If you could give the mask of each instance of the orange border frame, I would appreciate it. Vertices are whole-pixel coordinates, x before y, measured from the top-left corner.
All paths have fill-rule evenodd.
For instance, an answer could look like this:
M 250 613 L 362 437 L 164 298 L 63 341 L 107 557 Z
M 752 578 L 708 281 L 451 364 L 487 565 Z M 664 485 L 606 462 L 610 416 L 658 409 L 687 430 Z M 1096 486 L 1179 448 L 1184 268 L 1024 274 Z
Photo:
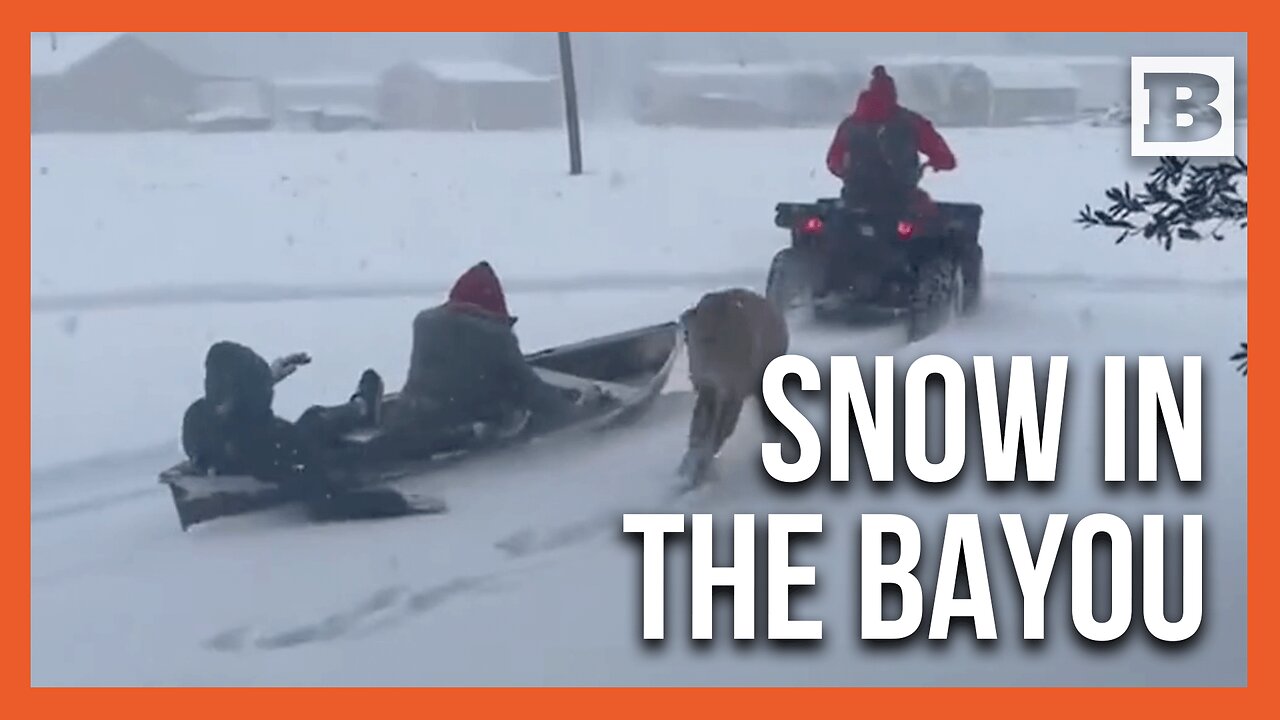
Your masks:
M 889 717 L 924 715 L 989 717 L 996 714 L 1048 716 L 1111 713 L 1133 717 L 1238 713 L 1262 715 L 1276 681 L 1276 616 L 1267 610 L 1278 585 L 1271 563 L 1280 549 L 1263 521 L 1275 505 L 1278 459 L 1250 441 L 1248 466 L 1262 481 L 1248 484 L 1248 608 L 1264 608 L 1248 615 L 1248 687 L 1241 689 L 526 689 L 321 690 L 63 690 L 30 688 L 30 592 L 6 595 L 0 608 L 10 641 L 2 665 L 6 703 L 20 715 L 112 715 L 225 719 L 247 711 L 272 716 L 349 717 L 381 713 L 563 717 L 649 717 L 670 713 L 716 715 L 862 714 Z M 501 1 L 498 7 L 437 2 L 366 3 L 356 15 L 346 3 L 232 0 L 197 6 L 154 0 L 104 2 L 63 0 L 52 7 L 11 9 L 29 27 L 77 24 L 82 30 L 129 26 L 137 30 L 243 31 L 247 27 L 300 31 L 386 31 L 389 27 L 437 31 L 522 31 L 573 25 L 594 30 L 645 31 L 655 30 L 800 31 L 823 25 L 823 30 L 874 31 L 1128 31 L 1169 32 L 1236 31 L 1259 23 L 1264 29 L 1249 34 L 1250 45 L 1265 47 L 1270 33 L 1263 4 L 1232 7 L 1227 18 L 1206 18 L 1203 3 L 1192 0 L 1164 0 L 1153 18 L 1147 4 L 1080 0 L 1064 5 L 992 0 L 974 3 L 915 0 L 906 18 L 901 4 L 867 5 L 846 0 L 811 0 L 796 8 L 733 0 L 650 0 L 642 5 L 615 5 L 599 0 L 570 0 L 553 4 Z M 29 457 L 30 429 L 10 414 L 4 422 L 0 452 L 14 488 L 28 487 L 27 504 L 5 503 L 1 553 L 16 586 L 22 571 L 30 578 L 29 486 L 21 483 L 19 457 Z M 1249 287 L 1250 335 L 1253 342 L 1249 428 L 1260 429 L 1279 398 L 1271 364 L 1276 297 L 1265 284 Z M 16 111 L 3 116 L 6 156 L 5 223 L 29 236 L 29 145 Z M 15 241 L 3 244 L 4 324 L 14 330 L 23 324 L 16 308 L 29 303 L 29 275 L 15 277 L 31 249 Z M 1254 117 L 1269 118 L 1272 95 L 1264 89 L 1277 62 L 1261 51 L 1253 55 L 1251 79 L 1265 86 L 1249 98 Z M 1264 175 L 1252 178 L 1252 193 L 1270 193 L 1271 139 L 1266 133 L 1250 137 L 1251 159 L 1262 158 Z M 23 86 L 17 31 L 5 43 L 10 88 Z M 1264 241 L 1252 254 L 1249 265 L 1280 267 L 1280 247 Z M 24 374 L 13 356 L 0 356 L 5 378 Z M 1254 233 L 1268 238 L 1274 224 L 1266 214 L 1253 222 Z M 29 94 L 14 100 L 29 108 Z

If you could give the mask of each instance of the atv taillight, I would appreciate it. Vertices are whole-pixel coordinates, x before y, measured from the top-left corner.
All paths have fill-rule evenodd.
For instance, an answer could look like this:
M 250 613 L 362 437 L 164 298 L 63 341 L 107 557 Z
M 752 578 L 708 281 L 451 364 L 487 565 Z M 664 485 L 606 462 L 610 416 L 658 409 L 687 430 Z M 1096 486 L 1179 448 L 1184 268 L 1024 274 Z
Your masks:
M 907 240 L 913 235 L 915 227 L 913 223 L 906 220 L 901 220 L 897 226 L 897 234 L 901 240 Z
M 823 230 L 824 224 L 821 218 L 815 216 L 807 218 L 803 221 L 800 227 L 801 231 L 808 234 L 815 234 L 820 232 Z

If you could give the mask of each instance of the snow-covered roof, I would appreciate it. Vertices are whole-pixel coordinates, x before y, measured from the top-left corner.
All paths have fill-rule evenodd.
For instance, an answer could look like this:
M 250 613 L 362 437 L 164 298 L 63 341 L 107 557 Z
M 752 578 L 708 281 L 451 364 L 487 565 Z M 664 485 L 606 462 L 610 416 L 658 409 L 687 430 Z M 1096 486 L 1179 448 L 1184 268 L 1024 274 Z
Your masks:
M 415 61 L 416 65 L 437 78 L 448 81 L 475 83 L 541 83 L 553 80 L 555 76 L 536 74 L 521 68 L 497 61 Z
M 1079 89 L 1080 81 L 1068 68 L 1049 64 L 1043 65 L 1005 65 L 978 66 L 987 76 L 995 89 Z
M 1114 66 L 1127 68 L 1130 64 L 1130 58 L 1126 57 L 1096 56 L 1063 56 L 1058 60 L 1067 66 Z
M 717 92 L 703 92 L 695 95 L 701 99 L 719 101 L 733 101 L 738 102 L 743 101 L 752 102 L 754 99 L 739 93 Z
M 823 63 L 656 63 L 651 66 L 652 71 L 662 75 L 685 77 L 711 77 L 720 76 L 773 77 L 809 74 L 819 74 L 830 75 L 838 72 L 835 64 Z
M 349 117 L 366 117 L 373 118 L 377 112 L 371 107 L 352 104 L 331 103 L 313 103 L 311 104 L 289 104 L 286 109 L 288 112 L 301 114 L 322 113 L 332 116 Z
M 224 120 L 267 119 L 267 114 L 260 109 L 253 109 L 241 107 L 230 106 L 207 109 L 187 114 L 187 121 L 192 124 L 211 123 Z
M 983 55 L 969 54 L 945 55 L 907 54 L 905 55 L 874 58 L 874 64 L 883 64 L 892 74 L 893 66 L 906 65 L 961 65 L 966 64 L 981 66 L 1013 64 L 1017 65 L 1034 64 L 1056 64 L 1061 66 L 1080 65 L 1128 65 L 1130 59 L 1121 56 L 1069 55 L 1024 55 L 1008 54 L 1004 55 L 992 54 Z
M 211 113 L 218 117 L 227 116 L 263 116 L 267 114 L 267 102 L 261 85 L 254 81 L 237 80 L 206 82 L 198 88 L 199 111 Z
M 881 62 L 892 76 L 896 68 L 927 66 L 973 67 L 983 72 L 996 89 L 1072 89 L 1080 87 L 1080 79 L 1071 71 L 1071 64 L 1095 64 L 1103 59 L 1094 57 L 993 55 L 983 56 L 972 55 L 940 56 L 911 55 L 894 58 L 886 58 Z
M 104 33 L 77 32 L 73 33 L 31 33 L 31 76 L 52 76 L 64 73 L 127 34 L 128 33 Z M 56 49 L 54 41 L 53 35 L 56 35 Z
M 283 87 L 373 87 L 377 85 L 377 78 L 371 75 L 353 74 L 334 74 L 332 75 L 297 76 L 276 78 L 272 81 L 276 86 Z
M 903 56 L 876 58 L 872 64 L 877 65 L 883 65 L 891 75 L 898 69 L 906 67 L 965 64 L 964 60 L 959 58 L 946 56 L 905 55 Z

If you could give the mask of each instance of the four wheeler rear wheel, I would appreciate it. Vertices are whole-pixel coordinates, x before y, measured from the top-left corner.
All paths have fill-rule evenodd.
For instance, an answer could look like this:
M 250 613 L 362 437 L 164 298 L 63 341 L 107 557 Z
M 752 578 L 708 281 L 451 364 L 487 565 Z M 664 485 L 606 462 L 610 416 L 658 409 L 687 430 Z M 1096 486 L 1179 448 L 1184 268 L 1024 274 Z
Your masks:
M 771 263 L 768 275 L 766 289 L 766 298 L 783 314 L 801 308 L 812 310 L 814 303 L 817 268 L 816 263 L 802 251 L 789 247 L 778 252 Z
M 911 341 L 918 340 L 936 331 L 964 313 L 966 301 L 970 298 L 966 285 L 966 275 L 961 264 L 948 255 L 938 255 L 923 262 L 917 272 L 917 282 L 912 295 L 908 319 L 908 334 Z
M 966 290 L 963 303 L 963 310 L 966 315 L 975 311 L 981 302 L 984 276 L 984 257 L 983 248 L 975 243 L 969 250 L 963 263 L 965 287 Z

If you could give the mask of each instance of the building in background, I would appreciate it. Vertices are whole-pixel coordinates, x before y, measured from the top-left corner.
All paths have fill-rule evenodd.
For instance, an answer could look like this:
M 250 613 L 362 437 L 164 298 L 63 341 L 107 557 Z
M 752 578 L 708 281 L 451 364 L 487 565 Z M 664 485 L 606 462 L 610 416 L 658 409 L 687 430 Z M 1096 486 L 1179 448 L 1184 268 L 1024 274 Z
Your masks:
M 190 129 L 202 132 L 260 130 L 272 127 L 270 85 L 254 77 L 220 72 L 217 68 L 201 67 L 158 47 L 140 33 L 31 33 L 31 132 L 137 132 Z
M 200 78 L 185 66 L 132 33 L 31 33 L 31 129 L 32 133 L 53 132 L 130 132 L 178 129 L 184 127 L 187 115 L 194 109 Z
M 273 89 L 268 82 L 252 78 L 206 78 L 199 84 L 197 92 L 196 110 L 186 117 L 187 127 L 196 132 L 248 132 L 269 130 L 274 126 Z
M 384 71 L 380 77 L 378 93 L 378 115 L 387 128 L 455 130 L 511 130 L 561 127 L 563 120 L 563 102 L 559 78 L 553 75 L 541 74 L 496 61 L 416 61 L 399 63 Z
M 787 127 L 829 124 L 851 109 L 856 84 L 862 73 L 844 69 L 833 63 L 811 63 L 660 63 L 652 66 L 636 87 L 633 118 L 645 124 L 705 127 Z
M 1050 61 L 1032 63 L 1012 58 L 984 58 L 974 61 L 958 79 L 967 78 L 972 84 L 953 85 L 953 89 L 973 88 L 969 96 L 976 101 L 974 110 L 985 108 L 988 126 L 1004 126 L 1026 124 L 1074 122 L 1079 116 L 1080 81 L 1065 64 Z
M 1083 113 L 1091 113 L 1105 112 L 1118 105 L 1127 105 L 1130 97 L 1130 61 L 1128 57 L 1114 56 L 1060 56 L 1059 60 L 1072 74 L 1078 82 L 1079 87 L 1078 102 L 1079 110 Z
M 381 126 L 383 109 L 391 110 L 389 122 L 403 127 L 472 128 L 552 127 L 564 122 L 556 33 L 32 33 L 31 116 L 32 132 L 85 132 L 257 128 L 266 112 L 275 127 L 326 130 Z M 1057 121 L 1068 115 L 1095 115 L 1128 103 L 1128 58 L 1135 54 L 1234 54 L 1237 58 L 1237 117 L 1247 115 L 1245 33 L 700 33 L 573 33 L 580 109 L 587 123 L 616 118 L 713 126 L 830 125 L 849 110 L 872 64 L 890 64 L 908 104 L 947 124 L 978 125 Z M 802 70 L 826 64 L 838 68 L 834 85 L 829 73 Z M 425 62 L 403 63 L 402 58 L 432 58 Z
M 1060 56 L 1121 56 L 1127 62 L 1131 56 L 1233 55 L 1243 62 L 1247 51 L 1247 34 L 1243 32 L 1199 32 L 1027 32 L 1005 33 L 1005 53 L 1026 55 L 1045 54 Z M 968 52 L 988 53 L 992 50 L 969 50 Z M 970 33 L 957 33 L 962 36 Z
M 1091 103 L 1097 97 L 1114 97 L 1115 87 L 1128 87 L 1128 67 L 1126 62 L 1122 67 L 1099 60 L 1091 62 L 1079 60 L 1081 66 L 1100 71 L 1094 76 L 1086 77 L 1078 73 L 1070 61 L 1059 57 L 1005 56 L 913 56 L 885 58 L 883 63 L 896 79 L 903 104 L 923 112 L 940 124 L 956 126 L 1003 126 L 1036 123 L 1071 123 L 1080 117 L 1087 86 Z
M 339 74 L 302 76 L 278 78 L 273 81 L 276 119 L 284 128 L 326 132 L 356 129 L 376 129 L 382 126 L 378 105 L 379 83 L 376 73 L 364 74 Z

